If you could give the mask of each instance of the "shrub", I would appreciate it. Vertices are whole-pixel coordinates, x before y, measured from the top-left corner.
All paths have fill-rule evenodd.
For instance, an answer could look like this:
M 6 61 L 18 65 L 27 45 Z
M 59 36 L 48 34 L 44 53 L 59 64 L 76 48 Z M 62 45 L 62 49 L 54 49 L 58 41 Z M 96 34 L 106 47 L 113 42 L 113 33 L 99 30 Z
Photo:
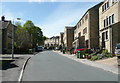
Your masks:
M 99 59 L 101 59 L 105 57 L 101 54 L 97 54 L 98 58 Z
M 90 60 L 92 60 L 93 61 L 98 60 L 98 56 L 92 56 Z
M 108 53 L 108 50 L 104 49 L 106 50 L 102 50 L 102 53 Z
M 108 58 L 112 56 L 111 55 L 110 53 L 106 53 L 105 56 L 106 57 Z

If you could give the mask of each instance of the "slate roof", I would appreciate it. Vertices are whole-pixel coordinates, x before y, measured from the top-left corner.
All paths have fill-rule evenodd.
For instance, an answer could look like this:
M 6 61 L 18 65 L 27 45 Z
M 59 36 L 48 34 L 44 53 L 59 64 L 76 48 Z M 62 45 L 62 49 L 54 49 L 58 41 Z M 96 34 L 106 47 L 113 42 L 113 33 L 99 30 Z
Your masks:
M 0 29 L 4 29 L 8 27 L 7 26 L 12 22 L 8 21 L 0 21 Z

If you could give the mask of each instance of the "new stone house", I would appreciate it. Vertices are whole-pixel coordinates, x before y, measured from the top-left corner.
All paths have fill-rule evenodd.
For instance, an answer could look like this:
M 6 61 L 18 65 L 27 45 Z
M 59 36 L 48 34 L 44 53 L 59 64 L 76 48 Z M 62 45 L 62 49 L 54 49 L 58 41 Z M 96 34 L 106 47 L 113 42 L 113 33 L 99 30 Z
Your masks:
M 99 7 L 100 7 L 102 3 L 100 3 L 91 8 L 86 11 L 86 12 L 79 21 L 76 25 L 76 29 L 74 31 L 74 38 L 73 47 L 77 48 L 78 47 L 94 48 L 98 48 L 99 46 Z
M 100 47 L 103 48 L 107 49 L 109 52 L 114 53 L 115 47 L 117 43 L 120 43 L 120 1 L 118 0 L 104 0 L 104 3 L 100 6 L 99 11 L 99 26 L 100 42 Z
M 2 41 L 1 39 L 1 43 L 2 47 L 1 45 L 2 49 L 1 47 L 1 53 L 11 53 L 12 51 L 12 28 L 16 29 L 17 27 L 10 22 L 12 21 L 8 21 L 4 19 L 6 18 L 3 16 L 1 17 L 0 26 L 0 32 L 1 36 L 0 34 Z
M 73 47 L 72 44 L 72 43 L 74 39 L 74 33 L 75 27 L 67 26 L 64 28 L 63 43 L 63 47 L 67 49 L 71 49 Z

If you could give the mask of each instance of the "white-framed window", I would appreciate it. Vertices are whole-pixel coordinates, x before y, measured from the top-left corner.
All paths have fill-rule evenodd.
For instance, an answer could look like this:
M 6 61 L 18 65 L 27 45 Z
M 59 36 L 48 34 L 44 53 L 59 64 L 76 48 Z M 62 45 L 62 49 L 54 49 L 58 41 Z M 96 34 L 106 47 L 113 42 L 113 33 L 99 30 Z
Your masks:
M 102 12 L 103 12 L 109 8 L 110 6 L 110 1 L 108 0 L 102 7 Z
M 104 10 L 104 4 L 102 7 L 102 13 Z
M 106 27 L 114 23 L 114 15 L 113 13 L 110 17 L 109 15 L 109 19 L 107 16 L 105 20 L 104 18 L 104 27 Z

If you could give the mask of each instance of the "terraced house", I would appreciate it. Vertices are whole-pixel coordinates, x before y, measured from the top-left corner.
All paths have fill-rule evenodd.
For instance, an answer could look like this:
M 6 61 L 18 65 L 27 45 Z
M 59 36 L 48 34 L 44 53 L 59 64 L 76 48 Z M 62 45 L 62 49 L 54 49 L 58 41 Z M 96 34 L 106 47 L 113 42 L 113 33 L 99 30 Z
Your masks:
M 64 29 L 63 42 L 63 47 L 67 49 L 71 49 L 73 47 L 72 44 L 72 43 L 74 39 L 74 31 L 76 27 L 66 26 Z
M 59 36 L 54 36 L 50 38 L 49 37 L 46 41 L 45 39 L 44 46 L 47 47 L 58 47 L 59 45 Z
M 79 21 L 76 25 L 76 29 L 74 31 L 74 38 L 73 47 L 81 47 L 94 48 L 98 48 L 99 46 L 99 7 L 100 7 L 102 3 L 100 3 L 91 8 L 86 11 L 86 12 Z
M 104 3 L 100 6 L 99 11 L 99 26 L 100 42 L 100 47 L 107 49 L 109 52 L 114 53 L 115 45 L 118 43 L 120 43 L 120 1 L 118 0 L 104 0 Z

